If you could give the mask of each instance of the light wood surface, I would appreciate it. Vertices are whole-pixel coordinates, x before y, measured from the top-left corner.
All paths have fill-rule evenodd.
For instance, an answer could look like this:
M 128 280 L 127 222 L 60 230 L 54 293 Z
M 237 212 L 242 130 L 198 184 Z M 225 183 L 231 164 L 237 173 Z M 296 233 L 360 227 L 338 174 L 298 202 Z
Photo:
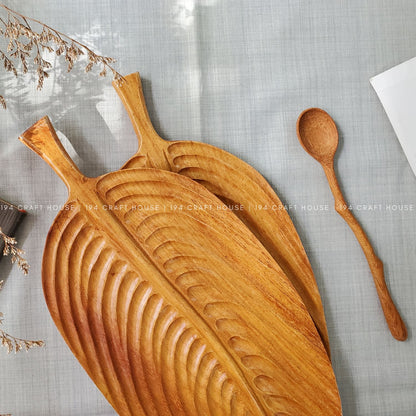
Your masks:
M 280 200 L 266 180 L 251 166 L 227 152 L 207 144 L 190 141 L 166 141 L 159 136 L 153 127 L 146 106 L 139 74 L 135 73 L 126 76 L 123 83 L 113 83 L 130 117 L 139 141 L 139 150 L 123 167 L 151 167 L 173 171 L 197 181 L 217 196 L 229 206 L 244 207 L 233 211 L 248 227 L 270 253 L 286 274 L 300 295 L 317 327 L 329 356 L 330 352 L 326 320 L 317 284 L 311 267 L 303 246 L 295 228 L 288 214 Z
M 297 124 L 297 132 L 299 140 L 304 149 L 322 165 L 335 201 L 335 209 L 347 223 L 354 233 L 367 259 L 375 284 L 385 318 L 392 335 L 399 341 L 403 341 L 407 339 L 407 330 L 403 321 L 391 297 L 385 281 L 383 266 L 382 261 L 377 257 L 369 240 L 366 234 L 352 213 L 349 209 L 340 189 L 334 170 L 334 158 L 338 144 L 338 132 L 335 124 L 331 117 L 324 111 L 318 108 L 312 108 L 304 111 L 299 117 Z
M 95 178 L 84 177 L 62 147 L 48 118 L 43 118 L 23 134 L 20 139 L 47 162 L 68 186 L 69 199 L 54 221 L 47 238 L 43 260 L 42 280 L 47 304 L 55 323 L 76 357 L 102 392 L 120 415 L 201 415 L 291 415 L 295 416 L 342 415 L 340 400 L 332 367 L 314 324 L 300 297 L 275 261 L 249 230 L 210 192 L 187 177 L 158 169 L 126 169 Z M 222 209 L 209 209 L 220 205 Z

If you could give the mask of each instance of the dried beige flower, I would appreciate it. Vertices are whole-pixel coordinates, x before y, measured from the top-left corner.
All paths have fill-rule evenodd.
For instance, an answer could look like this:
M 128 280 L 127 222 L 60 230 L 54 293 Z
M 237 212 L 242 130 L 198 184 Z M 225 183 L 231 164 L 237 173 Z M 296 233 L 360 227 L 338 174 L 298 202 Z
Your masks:
M 116 61 L 112 58 L 98 55 L 87 46 L 49 26 L 35 19 L 27 17 L 15 11 L 0 3 L 0 8 L 4 9 L 7 13 L 7 19 L 3 19 L 0 15 L 0 36 L 2 35 L 8 40 L 8 44 L 6 52 L 0 50 L 0 58 L 6 71 L 11 72 L 17 77 L 18 75 L 16 64 L 19 63 L 22 73 L 27 73 L 29 69 L 30 60 L 36 68 L 37 78 L 37 88 L 42 89 L 44 81 L 50 74 L 46 71 L 52 68 L 52 64 L 42 57 L 43 51 L 54 53 L 58 56 L 63 55 L 66 62 L 68 72 L 71 71 L 74 65 L 82 55 L 87 55 L 87 63 L 85 68 L 85 72 L 90 72 L 94 66 L 101 66 L 100 76 L 105 76 L 109 70 L 116 81 L 120 81 L 124 78 L 110 65 Z M 3 96 L 0 94 L 0 105 L 6 109 L 6 102 Z M 32 28 L 29 21 L 41 29 L 37 31 Z
M 0 327 L 0 345 L 6 347 L 8 353 L 13 351 L 16 353 L 24 350 L 27 351 L 32 348 L 37 347 L 44 347 L 44 342 L 40 340 L 27 340 L 14 337 L 4 331 Z M 0 312 L 0 325 L 4 324 L 3 323 L 3 313 Z
M 2 239 L 4 243 L 3 256 L 11 255 L 11 261 L 14 265 L 16 263 L 21 270 L 22 270 L 23 274 L 27 275 L 30 267 L 27 261 L 23 258 L 25 252 L 17 247 L 17 243 L 16 239 L 8 236 L 5 233 L 4 234 L 0 226 L 0 239 Z M 1 290 L 1 283 L 0 288 Z
M 16 247 L 17 243 L 16 239 L 8 236 L 4 233 L 0 226 L 0 237 L 4 242 L 3 256 L 12 255 L 12 263 L 16 263 L 26 276 L 29 270 L 29 265 L 26 260 L 22 256 L 24 255 L 24 251 Z M 17 338 L 7 333 L 0 328 L 0 345 L 6 347 L 9 354 L 12 350 L 16 353 L 23 350 L 29 351 L 28 350 L 34 347 L 40 347 L 44 345 L 44 342 L 39 340 L 34 341 Z M 0 325 L 3 325 L 3 313 L 0 311 Z M 0 290 L 3 288 L 4 280 L 0 280 Z

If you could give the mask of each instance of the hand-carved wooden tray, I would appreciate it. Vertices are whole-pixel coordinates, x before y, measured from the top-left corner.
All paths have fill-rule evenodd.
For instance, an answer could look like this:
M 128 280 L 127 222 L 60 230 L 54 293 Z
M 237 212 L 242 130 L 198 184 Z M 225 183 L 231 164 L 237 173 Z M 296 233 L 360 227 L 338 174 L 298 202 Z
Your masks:
M 118 93 L 130 117 L 139 140 L 139 151 L 123 166 L 128 168 L 149 167 L 173 171 L 189 177 L 199 182 L 228 205 L 243 206 L 244 210 L 235 210 L 234 212 L 256 236 L 284 271 L 300 295 L 317 327 L 329 355 L 329 340 L 323 307 L 314 275 L 301 241 L 293 224 L 281 201 L 266 180 L 251 166 L 227 152 L 207 144 L 189 141 L 179 141 L 169 142 L 164 140 L 156 133 L 149 118 L 138 72 L 125 77 L 123 83 L 113 82 L 114 87 Z
M 296 416 L 341 415 L 340 400 L 331 364 L 311 318 L 297 293 L 274 260 L 248 229 L 227 208 L 211 210 L 205 207 L 222 205 L 221 201 L 199 184 L 181 175 L 157 169 L 128 169 L 93 178 L 83 176 L 62 147 L 48 119 L 43 118 L 23 134 L 21 140 L 50 164 L 69 188 L 69 199 L 51 227 L 45 247 L 42 276 L 45 295 L 50 312 L 58 328 L 75 355 L 102 392 L 120 415 L 200 415 L 291 415 Z M 177 205 L 187 206 L 185 211 L 176 210 Z

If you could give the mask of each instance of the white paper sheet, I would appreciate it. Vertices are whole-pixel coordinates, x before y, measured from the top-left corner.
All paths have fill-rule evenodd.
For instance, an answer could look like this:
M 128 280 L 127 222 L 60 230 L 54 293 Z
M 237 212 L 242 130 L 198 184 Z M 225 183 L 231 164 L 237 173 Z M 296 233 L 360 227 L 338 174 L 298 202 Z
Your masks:
M 416 175 L 416 57 L 373 77 L 370 81 L 378 95 L 392 124 L 398 138 L 415 175 Z

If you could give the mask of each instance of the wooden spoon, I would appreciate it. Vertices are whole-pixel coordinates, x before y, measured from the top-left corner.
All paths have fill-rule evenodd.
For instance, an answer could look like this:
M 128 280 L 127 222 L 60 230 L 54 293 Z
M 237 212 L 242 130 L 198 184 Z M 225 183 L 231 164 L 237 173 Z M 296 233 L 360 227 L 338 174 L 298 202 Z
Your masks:
M 335 200 L 335 209 L 344 219 L 353 231 L 367 259 L 375 284 L 380 301 L 387 323 L 392 334 L 397 340 L 403 341 L 407 339 L 407 330 L 395 306 L 385 282 L 382 262 L 376 255 L 367 236 L 354 216 L 348 208 L 337 181 L 334 169 L 334 158 L 338 144 L 338 132 L 335 124 L 331 117 L 324 111 L 318 108 L 310 108 L 301 113 L 297 122 L 297 134 L 302 147 L 314 158 L 322 165 Z

